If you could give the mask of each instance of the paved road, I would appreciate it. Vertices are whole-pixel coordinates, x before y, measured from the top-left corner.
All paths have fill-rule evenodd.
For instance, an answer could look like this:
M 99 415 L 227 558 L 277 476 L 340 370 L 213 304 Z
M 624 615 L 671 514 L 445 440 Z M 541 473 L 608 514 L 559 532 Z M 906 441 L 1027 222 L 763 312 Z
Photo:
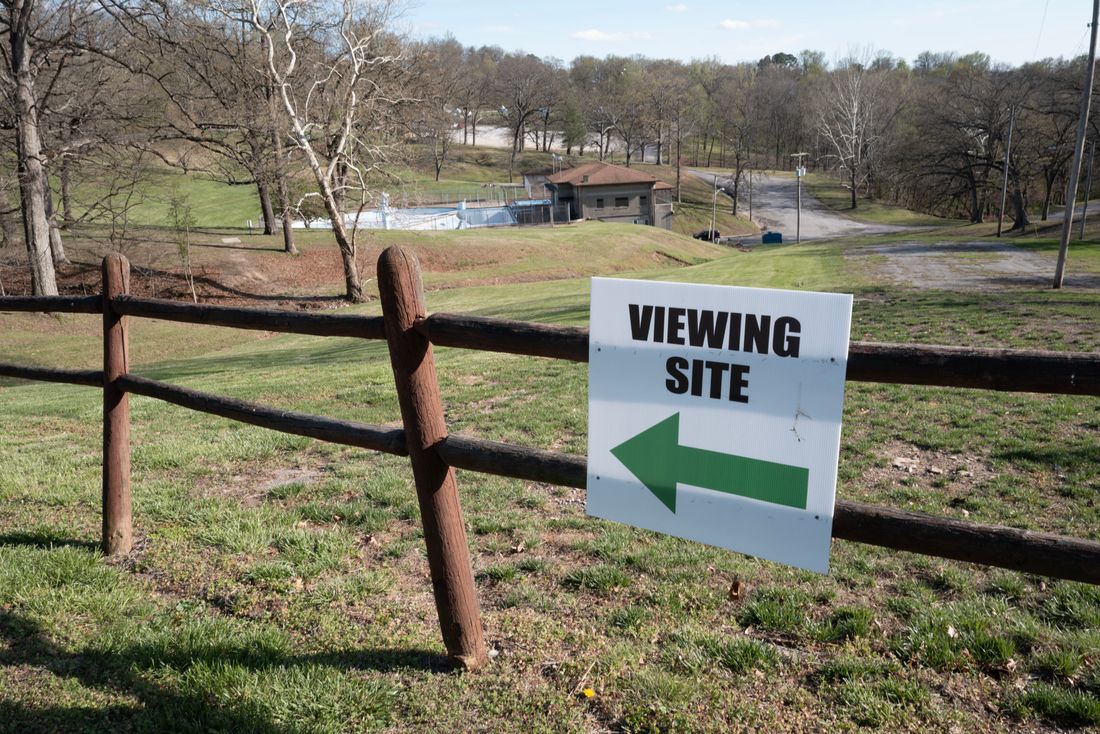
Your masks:
M 782 232 L 785 241 L 794 242 L 796 233 L 797 205 L 797 194 L 794 177 L 789 178 L 757 173 L 753 177 L 753 220 L 761 229 Z M 861 223 L 851 219 L 827 207 L 802 189 L 801 239 L 806 240 L 846 236 L 914 231 L 913 227 Z M 717 176 L 719 186 L 724 185 L 726 178 L 722 175 L 704 171 L 690 170 L 691 174 L 712 184 Z

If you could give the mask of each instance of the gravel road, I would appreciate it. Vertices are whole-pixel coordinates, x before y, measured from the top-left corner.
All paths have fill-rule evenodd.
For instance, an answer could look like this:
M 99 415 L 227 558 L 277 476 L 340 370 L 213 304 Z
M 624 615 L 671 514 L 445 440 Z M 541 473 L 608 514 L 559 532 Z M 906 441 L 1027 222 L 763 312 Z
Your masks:
M 763 174 L 753 175 L 753 220 L 761 229 L 782 232 L 785 241 L 795 242 L 797 213 L 797 192 L 794 178 Z M 801 241 L 835 237 L 913 231 L 913 227 L 860 223 L 830 209 L 816 199 L 808 195 L 803 188 L 801 222 Z M 691 174 L 712 184 L 717 176 L 719 187 L 725 182 L 725 176 L 704 171 L 690 170 Z

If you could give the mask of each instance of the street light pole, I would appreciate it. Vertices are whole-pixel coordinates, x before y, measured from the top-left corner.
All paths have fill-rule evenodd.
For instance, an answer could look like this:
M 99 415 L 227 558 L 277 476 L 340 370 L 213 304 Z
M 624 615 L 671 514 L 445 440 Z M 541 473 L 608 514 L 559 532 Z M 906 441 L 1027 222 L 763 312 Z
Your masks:
M 802 158 L 809 154 L 801 152 L 790 156 L 798 159 L 795 171 L 796 175 L 797 201 L 796 226 L 796 243 L 800 243 L 801 196 L 801 178 L 805 175 L 805 170 L 802 164 Z

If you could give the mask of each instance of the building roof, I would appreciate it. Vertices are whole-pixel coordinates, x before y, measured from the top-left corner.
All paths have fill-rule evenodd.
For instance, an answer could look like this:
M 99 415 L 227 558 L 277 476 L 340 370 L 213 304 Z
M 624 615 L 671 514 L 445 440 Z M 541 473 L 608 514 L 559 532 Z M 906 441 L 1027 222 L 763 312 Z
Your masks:
M 658 179 L 648 174 L 632 169 L 610 164 L 605 162 L 597 161 L 583 164 L 574 168 L 564 170 L 547 178 L 548 182 L 554 184 L 569 184 L 576 187 L 586 186 L 611 185 L 629 183 L 657 183 Z
M 655 190 L 671 190 L 675 187 L 663 181 L 658 180 L 654 187 Z

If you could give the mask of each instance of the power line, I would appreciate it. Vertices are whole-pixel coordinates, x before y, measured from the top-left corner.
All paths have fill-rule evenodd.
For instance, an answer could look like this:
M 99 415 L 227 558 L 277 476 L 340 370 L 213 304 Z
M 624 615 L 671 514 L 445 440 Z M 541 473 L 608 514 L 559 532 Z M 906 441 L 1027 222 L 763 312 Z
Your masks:
M 1085 30 L 1083 31 L 1081 36 L 1069 58 L 1071 59 L 1075 58 L 1081 50 L 1083 46 L 1085 39 L 1090 33 L 1090 26 L 1086 26 Z
M 1042 36 L 1050 0 L 1046 0 L 1039 28 L 1038 35 L 1034 50 L 1032 56 L 1033 60 L 1037 59 L 1039 47 Z

